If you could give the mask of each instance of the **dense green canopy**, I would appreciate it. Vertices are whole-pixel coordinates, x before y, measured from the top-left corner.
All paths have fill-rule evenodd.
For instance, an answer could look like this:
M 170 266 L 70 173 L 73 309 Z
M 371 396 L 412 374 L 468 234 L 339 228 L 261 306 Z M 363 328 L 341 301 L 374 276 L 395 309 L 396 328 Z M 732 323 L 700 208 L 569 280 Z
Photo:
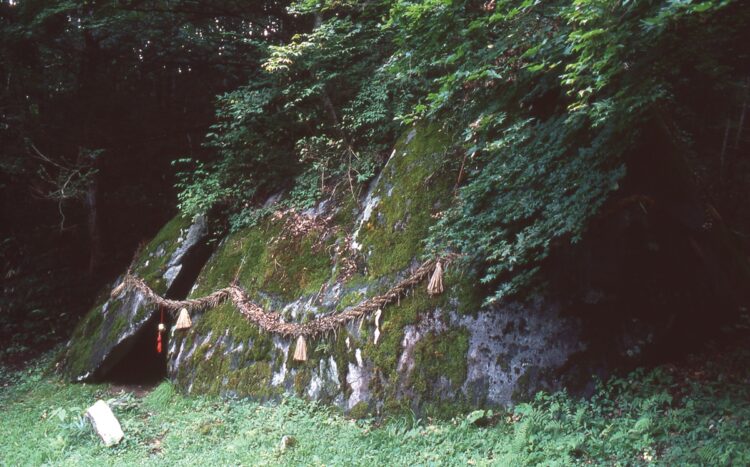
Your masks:
M 76 254 L 89 249 L 89 261 L 80 271 L 124 265 L 135 244 L 161 222 L 176 190 L 180 209 L 189 214 L 210 211 L 223 214 L 233 229 L 254 222 L 265 212 L 258 207 L 268 195 L 286 188 L 290 206 L 303 207 L 336 190 L 355 193 L 383 167 L 397 135 L 415 120 L 435 120 L 455 135 L 456 149 L 449 163 L 460 170 L 453 206 L 444 212 L 428 243 L 432 252 L 449 249 L 469 253 L 497 300 L 535 282 L 539 268 L 557 245 L 577 241 L 623 180 L 632 156 L 646 151 L 654 128 L 700 172 L 704 190 L 731 224 L 744 225 L 748 216 L 737 194 L 747 182 L 748 158 L 741 158 L 750 72 L 747 27 L 750 11 L 744 1 L 655 0 L 633 1 L 587 0 L 534 1 L 382 0 L 214 1 L 177 0 L 5 0 L 0 3 L 0 144 L 0 188 L 3 200 L 2 254 L 11 278 L 25 257 L 37 257 L 51 239 Z
M 419 2 L 395 0 L 372 2 L 300 1 L 289 6 L 290 13 L 314 17 L 314 27 L 268 49 L 263 60 L 264 76 L 219 98 L 218 120 L 207 140 L 215 155 L 195 173 L 182 179 L 180 197 L 182 209 L 194 213 L 223 201 L 234 215 L 234 226 L 253 221 L 258 214 L 247 200 L 285 185 L 293 188 L 291 202 L 303 205 L 340 186 L 367 180 L 385 160 L 397 132 L 416 120 L 435 119 L 457 135 L 457 150 L 451 163 L 461 167 L 454 206 L 445 212 L 429 241 L 432 251 L 452 249 L 471 254 L 484 271 L 483 280 L 494 285 L 493 299 L 501 298 L 532 282 L 554 245 L 580 239 L 593 217 L 618 188 L 634 153 L 657 150 L 645 135 L 655 127 L 686 157 L 701 157 L 703 170 L 727 172 L 730 165 L 742 172 L 735 154 L 718 151 L 724 131 L 739 143 L 750 62 L 746 46 L 748 10 L 740 1 L 466 1 L 434 0 Z

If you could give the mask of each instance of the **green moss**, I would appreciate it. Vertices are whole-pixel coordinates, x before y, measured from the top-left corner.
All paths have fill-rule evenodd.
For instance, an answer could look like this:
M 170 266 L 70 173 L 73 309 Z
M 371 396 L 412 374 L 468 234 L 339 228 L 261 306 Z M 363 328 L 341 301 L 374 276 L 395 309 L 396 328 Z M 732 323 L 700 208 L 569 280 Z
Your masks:
M 397 370 L 399 357 L 402 350 L 401 346 L 404 336 L 404 330 L 406 326 L 416 324 L 421 313 L 428 312 L 444 304 L 445 296 L 437 297 L 429 297 L 424 287 L 418 287 L 409 296 L 402 298 L 400 304 L 393 304 L 385 308 L 381 320 L 381 333 L 378 344 L 374 344 L 367 328 L 363 328 L 360 345 L 363 349 L 363 356 L 373 362 L 374 366 L 373 371 L 379 375 L 371 389 L 375 397 L 386 401 L 386 405 L 401 406 L 401 402 L 397 401 L 396 394 L 400 376 Z M 385 384 L 379 384 L 382 380 Z
M 267 243 L 272 236 L 278 233 L 278 229 L 271 228 L 268 222 L 263 222 L 255 226 L 249 227 L 229 236 L 221 245 L 218 250 L 203 268 L 197 280 L 198 285 L 191 296 L 203 296 L 226 286 L 236 278 L 245 287 L 249 289 L 255 289 L 259 286 L 257 277 L 262 277 L 262 272 L 265 264 L 269 262 L 267 251 Z
M 363 290 L 357 289 L 343 295 L 340 299 L 336 306 L 336 311 L 343 311 L 348 308 L 353 306 L 361 302 L 367 298 Z
M 368 340 L 364 347 L 364 354 L 373 361 L 377 369 L 383 373 L 386 377 L 395 374 L 405 327 L 417 322 L 419 314 L 433 309 L 435 301 L 427 295 L 426 290 L 419 288 L 411 295 L 402 299 L 400 305 L 392 304 L 384 309 L 381 319 L 381 334 L 377 346 L 372 340 Z
M 189 364 L 184 363 L 180 365 L 179 369 L 174 379 L 177 386 L 187 388 L 197 380 L 198 386 L 193 387 L 199 391 L 204 390 L 207 386 L 206 381 L 201 378 L 201 372 L 207 369 L 210 370 L 215 366 L 215 361 L 208 364 L 205 361 L 207 355 L 213 344 L 210 342 L 204 342 L 197 346 L 191 355 Z M 194 347 L 196 338 L 202 340 L 201 336 L 197 335 L 192 328 L 185 337 L 184 348 L 188 351 Z M 181 346 L 181 342 L 176 342 L 177 346 Z M 176 335 L 177 340 L 181 337 Z M 215 377 L 218 375 L 214 374 L 211 376 Z
M 309 385 L 312 378 L 312 374 L 309 368 L 300 368 L 296 373 L 294 379 L 294 387 L 296 395 L 302 397 L 306 392 L 307 386 Z
M 181 364 L 175 377 L 176 383 L 183 388 L 192 385 L 193 390 L 200 393 L 221 394 L 232 391 L 239 395 L 262 399 L 266 399 L 280 394 L 281 389 L 271 387 L 272 363 L 279 359 L 271 335 L 260 331 L 258 327 L 248 321 L 229 303 L 224 303 L 218 307 L 208 311 L 196 322 L 188 334 L 183 337 L 186 350 L 192 348 L 196 339 L 209 334 L 220 335 L 228 334 L 227 338 L 220 343 L 215 340 L 203 343 L 197 347 L 188 360 Z M 242 343 L 246 346 L 240 354 L 227 354 L 224 342 Z
M 268 300 L 262 300 L 268 294 L 282 300 L 297 299 L 304 295 L 316 292 L 331 275 L 331 261 L 325 248 L 314 248 L 318 233 L 313 232 L 301 238 L 280 238 L 282 221 L 267 219 L 257 225 L 241 230 L 226 239 L 203 269 L 198 279 L 198 285 L 191 296 L 203 296 L 226 286 L 235 280 L 260 304 L 270 308 Z M 218 348 L 208 362 L 198 348 L 189 361 L 181 365 L 195 367 L 195 380 L 189 381 L 191 375 L 178 375 L 178 383 L 183 385 L 192 383 L 195 390 L 214 393 L 221 391 L 215 381 L 225 380 L 224 390 L 233 390 L 239 394 L 262 398 L 278 393 L 280 389 L 270 387 L 270 379 L 273 372 L 272 366 L 280 367 L 285 361 L 273 344 L 273 335 L 263 331 L 240 314 L 231 303 L 227 302 L 204 313 L 195 323 L 192 333 L 205 336 L 210 332 L 223 335 L 227 331 L 232 342 L 241 342 L 248 346 L 241 353 L 240 360 L 235 354 L 232 366 L 239 369 L 232 371 L 226 358 Z M 295 382 L 299 394 L 309 382 L 311 368 L 317 363 L 313 343 L 308 343 L 310 361 L 301 363 L 291 361 L 291 351 L 287 363 L 289 368 L 300 368 Z
M 225 353 L 224 345 L 216 342 L 207 342 L 199 346 L 193 353 L 189 367 L 195 377 L 189 382 L 189 375 L 185 374 L 178 375 L 177 382 L 181 385 L 192 384 L 193 391 L 200 393 L 218 395 L 231 391 L 243 396 L 248 396 L 259 399 L 266 399 L 279 394 L 279 390 L 271 386 L 272 371 L 270 363 L 266 361 L 258 361 L 234 370 L 230 369 L 230 364 L 232 356 Z M 209 352 L 212 352 L 209 358 Z
M 252 340 L 252 344 L 243 351 L 243 357 L 252 361 L 268 360 L 274 347 L 272 337 L 269 333 L 263 332 L 254 324 L 250 322 L 236 310 L 233 304 L 228 301 L 221 305 L 204 313 L 194 326 L 194 332 L 199 335 L 207 335 L 212 331 L 215 335 L 227 332 L 233 342 L 241 342 L 246 344 Z
M 206 295 L 217 289 L 225 287 L 235 279 L 250 293 L 256 295 L 260 292 L 274 295 L 284 300 L 294 300 L 304 295 L 317 292 L 326 280 L 330 279 L 332 266 L 327 247 L 333 243 L 333 239 L 322 245 L 317 245 L 320 232 L 312 232 L 301 238 L 286 238 L 280 239 L 282 223 L 278 220 L 268 219 L 257 225 L 241 230 L 228 238 L 204 268 L 200 275 L 194 296 Z
M 99 306 L 90 311 L 79 323 L 76 328 L 71 339 L 72 344 L 67 350 L 64 359 L 64 372 L 70 376 L 79 376 L 87 370 L 89 365 L 93 348 L 99 334 L 98 331 L 103 321 L 102 308 L 103 307 Z
M 194 377 L 192 381 L 192 390 L 198 393 L 219 395 L 222 391 L 223 379 L 228 372 L 228 360 L 222 356 L 223 350 L 220 346 L 214 349 L 214 353 L 212 357 L 207 359 L 205 357 L 212 344 L 206 343 L 197 349 L 191 361 L 194 373 Z
M 338 204 L 337 202 L 338 207 L 333 220 L 334 224 L 340 226 L 353 226 L 356 219 L 359 213 L 360 206 L 357 197 L 351 195 L 351 192 L 345 192 L 339 199 Z
M 74 334 L 74 338 L 82 338 L 86 336 L 93 336 L 96 331 L 103 322 L 102 306 L 97 307 L 85 317 L 77 328 Z
M 141 254 L 136 263 L 134 270 L 135 274 L 144 279 L 157 293 L 162 294 L 166 292 L 166 282 L 163 277 L 167 264 L 169 260 L 180 244 L 177 240 L 186 233 L 193 220 L 178 215 L 168 222 L 149 243 Z
M 105 339 L 106 342 L 114 343 L 117 338 L 123 335 L 124 331 L 129 327 L 130 323 L 126 314 L 122 313 L 118 313 L 114 318 L 114 319 L 110 321 L 111 325 L 107 330 L 107 336 Z M 105 326 L 106 329 L 106 323 Z
M 380 200 L 369 221 L 361 228 L 358 239 L 363 246 L 362 251 L 367 254 L 368 272 L 372 278 L 403 271 L 415 257 L 421 256 L 423 249 L 423 241 L 426 237 L 430 226 L 435 222 L 433 215 L 446 208 L 453 196 L 451 191 L 457 175 L 443 171 L 445 155 L 451 144 L 450 135 L 441 131 L 435 124 L 417 128 L 400 139 L 395 146 L 395 154 L 384 169 L 380 185 L 375 194 Z
M 191 374 L 191 369 L 188 365 L 181 364 L 177 369 L 176 373 L 171 376 L 175 385 L 184 389 L 188 387 Z M 196 334 L 191 330 L 184 334 L 177 332 L 174 336 L 176 349 L 183 348 L 187 351 L 192 348 Z
M 280 349 L 274 348 L 273 354 L 273 358 L 271 360 L 271 365 L 273 373 L 277 373 L 283 368 L 285 361 L 285 356 L 284 352 Z
M 515 403 L 521 402 L 527 400 L 531 394 L 530 393 L 531 373 L 528 368 L 515 382 L 514 389 L 511 396 L 511 400 Z
M 317 292 L 331 275 L 331 260 L 324 247 L 315 252 L 314 246 L 318 239 L 318 233 L 311 233 L 301 239 L 284 241 L 272 246 L 270 254 L 271 264 L 266 269 L 263 279 L 263 291 L 275 293 L 287 300 L 294 300 L 304 295 Z
M 466 378 L 467 368 L 466 360 L 469 344 L 469 332 L 464 329 L 456 329 L 443 333 L 428 333 L 417 342 L 414 349 L 414 356 L 415 364 L 411 383 L 414 389 L 428 398 L 432 398 L 431 390 L 441 377 L 447 378 L 453 387 L 459 387 Z
M 331 355 L 332 355 L 338 369 L 339 386 L 347 396 L 349 394 L 349 388 L 346 379 L 349 363 L 356 361 L 354 353 L 347 348 L 346 341 L 347 338 L 352 339 L 344 328 L 342 331 L 338 333 L 332 343 Z
M 476 316 L 482 306 L 483 298 L 487 295 L 483 291 L 483 287 L 476 275 L 472 272 L 458 271 L 452 268 L 447 271 L 444 278 L 444 282 L 446 290 L 446 294 L 450 297 L 450 301 L 456 304 L 456 310 L 458 314 Z
M 413 414 L 412 409 L 410 405 L 408 400 L 404 399 L 399 399 L 392 395 L 387 395 L 384 400 L 383 409 L 383 413 L 392 416 Z
M 271 364 L 277 359 L 276 350 L 273 344 L 272 335 L 260 331 L 258 327 L 248 321 L 229 303 L 224 303 L 218 307 L 208 311 L 196 322 L 190 332 L 184 338 L 185 349 L 191 349 L 197 336 L 205 336 L 212 332 L 220 335 L 229 334 L 225 342 L 241 343 L 246 346 L 239 355 L 227 354 L 223 343 L 209 341 L 198 346 L 187 361 L 182 363 L 175 378 L 178 385 L 185 387 L 192 384 L 193 390 L 202 393 L 221 394 L 231 390 L 240 395 L 263 399 L 279 394 L 279 390 L 270 386 L 273 371 Z
M 364 401 L 361 401 L 356 404 L 350 409 L 348 414 L 350 418 L 355 419 L 363 419 L 368 417 L 369 411 L 369 407 L 368 403 Z
M 279 395 L 280 390 L 271 386 L 272 374 L 272 370 L 270 364 L 266 362 L 257 362 L 246 367 L 228 373 L 228 380 L 224 390 L 234 391 L 239 394 L 250 396 L 254 398 L 264 400 Z

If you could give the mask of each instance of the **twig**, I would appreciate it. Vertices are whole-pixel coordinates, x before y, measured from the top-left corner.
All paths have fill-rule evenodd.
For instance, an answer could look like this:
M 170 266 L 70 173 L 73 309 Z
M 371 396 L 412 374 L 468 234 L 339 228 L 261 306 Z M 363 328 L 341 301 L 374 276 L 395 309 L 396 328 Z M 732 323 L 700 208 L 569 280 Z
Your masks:
M 40 158 L 44 161 L 56 166 L 61 169 L 65 170 L 69 169 L 52 160 L 43 154 L 33 143 L 34 142 L 30 142 L 29 144 L 31 148 L 32 148 L 39 158 Z
M 347 175 L 351 194 L 354 201 L 359 207 L 359 201 L 354 191 L 352 179 L 351 174 L 351 169 L 352 155 L 356 155 L 350 145 L 347 149 L 348 155 L 348 160 Z
M 464 154 L 455 186 L 454 187 L 454 192 L 457 191 L 463 178 L 465 163 L 468 155 L 465 151 Z

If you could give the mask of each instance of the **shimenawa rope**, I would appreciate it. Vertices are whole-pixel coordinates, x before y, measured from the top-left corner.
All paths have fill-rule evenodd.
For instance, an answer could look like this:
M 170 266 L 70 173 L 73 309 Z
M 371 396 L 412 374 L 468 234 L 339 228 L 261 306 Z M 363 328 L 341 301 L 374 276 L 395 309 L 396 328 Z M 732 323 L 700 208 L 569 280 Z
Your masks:
M 235 283 L 201 298 L 182 300 L 172 300 L 162 297 L 152 290 L 144 280 L 128 272 L 121 283 L 112 290 L 111 296 L 115 298 L 127 290 L 136 290 L 142 293 L 147 300 L 172 313 L 183 315 L 182 310 L 201 311 L 216 307 L 228 299 L 232 301 L 236 309 L 250 321 L 265 331 L 287 337 L 301 338 L 318 336 L 334 332 L 347 323 L 364 317 L 399 299 L 406 291 L 425 279 L 433 273 L 430 282 L 430 295 L 442 292 L 442 282 L 443 268 L 456 258 L 458 254 L 448 254 L 436 260 L 429 260 L 423 263 L 407 278 L 399 282 L 384 294 L 368 299 L 339 313 L 324 315 L 305 323 L 289 323 L 282 320 L 281 315 L 275 312 L 269 312 L 248 298 L 246 292 Z

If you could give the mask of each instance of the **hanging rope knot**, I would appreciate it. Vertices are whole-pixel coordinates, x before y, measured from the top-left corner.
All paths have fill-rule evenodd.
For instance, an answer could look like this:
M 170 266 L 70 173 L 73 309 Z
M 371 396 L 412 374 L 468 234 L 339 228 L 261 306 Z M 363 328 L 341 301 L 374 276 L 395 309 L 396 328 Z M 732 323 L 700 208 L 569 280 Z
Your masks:
M 427 289 L 428 295 L 432 296 L 440 294 L 444 291 L 443 280 L 443 269 L 442 265 L 441 260 L 437 260 L 435 266 L 434 271 L 428 285 Z

